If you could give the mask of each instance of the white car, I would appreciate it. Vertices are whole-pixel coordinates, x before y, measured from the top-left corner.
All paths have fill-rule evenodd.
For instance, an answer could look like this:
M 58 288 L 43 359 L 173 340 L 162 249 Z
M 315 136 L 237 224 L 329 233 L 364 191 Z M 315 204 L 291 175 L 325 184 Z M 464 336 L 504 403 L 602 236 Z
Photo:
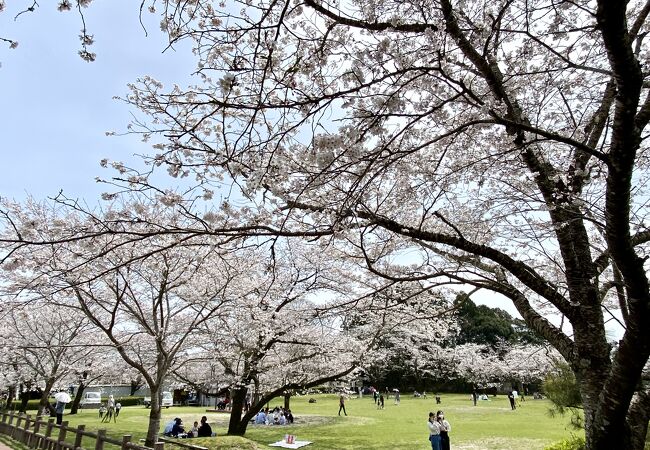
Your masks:
M 101 392 L 85 392 L 80 402 L 81 407 L 91 408 L 100 406 L 102 402 L 101 396 Z
M 173 398 L 172 393 L 168 391 L 164 391 L 162 394 L 162 398 L 161 407 L 170 408 L 168 407 L 173 406 Z M 149 396 L 145 396 L 143 402 L 144 400 L 145 407 L 149 408 L 151 404 L 151 397 Z

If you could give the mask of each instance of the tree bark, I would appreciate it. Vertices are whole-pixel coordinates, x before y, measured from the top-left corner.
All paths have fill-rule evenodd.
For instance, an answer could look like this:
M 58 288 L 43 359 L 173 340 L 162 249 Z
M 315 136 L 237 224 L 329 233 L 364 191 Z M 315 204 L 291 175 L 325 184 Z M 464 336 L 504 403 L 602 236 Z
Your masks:
M 76 394 L 71 406 L 70 414 L 77 414 L 83 394 L 85 390 L 86 386 L 83 381 L 80 381 Z
M 248 423 L 247 414 L 243 416 L 243 412 L 247 391 L 247 387 L 242 387 L 233 389 L 231 395 L 231 413 L 227 435 L 232 435 L 243 436 L 246 431 Z
M 290 399 L 292 395 L 293 394 L 289 391 L 288 391 L 284 393 L 284 409 L 286 410 L 290 409 Z
M 151 405 L 149 417 L 149 422 L 146 439 L 145 440 L 145 446 L 153 448 L 155 443 L 157 442 L 160 429 L 161 411 L 161 388 L 159 384 L 154 386 L 150 386 L 151 398 Z
M 39 411 L 42 411 L 46 409 L 53 411 L 49 400 L 49 396 L 52 388 L 56 380 L 52 378 L 46 380 L 46 384 L 39 402 Z

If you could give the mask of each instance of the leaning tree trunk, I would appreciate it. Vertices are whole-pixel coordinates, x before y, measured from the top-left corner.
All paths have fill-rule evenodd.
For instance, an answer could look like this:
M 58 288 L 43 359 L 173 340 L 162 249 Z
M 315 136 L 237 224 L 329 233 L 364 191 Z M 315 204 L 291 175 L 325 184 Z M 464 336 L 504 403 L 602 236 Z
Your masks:
M 49 378 L 46 382 L 46 384 L 39 402 L 39 412 L 44 411 L 46 409 L 53 413 L 53 409 L 49 401 L 49 396 L 53 386 L 56 380 L 53 378 Z
M 83 381 L 81 381 L 78 387 L 77 392 L 71 406 L 70 414 L 77 414 L 84 391 L 86 386 Z

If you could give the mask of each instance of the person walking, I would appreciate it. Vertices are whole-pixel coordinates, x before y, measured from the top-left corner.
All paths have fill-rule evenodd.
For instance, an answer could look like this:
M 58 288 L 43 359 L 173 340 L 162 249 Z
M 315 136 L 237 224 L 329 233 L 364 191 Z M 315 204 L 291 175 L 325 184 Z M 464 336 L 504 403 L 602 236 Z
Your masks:
M 441 450 L 450 450 L 450 444 L 449 433 L 451 429 L 450 423 L 446 420 L 445 420 L 443 411 L 439 410 L 436 414 L 436 419 L 439 425 L 440 429 Z
M 110 423 L 111 419 L 116 420 L 114 419 L 115 409 L 115 401 L 113 395 L 111 394 L 108 399 L 107 404 L 107 410 L 102 421 L 102 422 L 106 422 Z
M 436 420 L 436 415 L 432 412 L 430 412 L 428 421 L 429 435 L 429 440 L 431 444 L 432 450 L 441 450 L 441 438 L 440 434 L 441 430 L 440 425 Z
M 344 413 L 346 417 L 347 415 L 347 413 L 345 407 L 345 394 L 343 393 L 341 393 L 339 398 L 339 402 L 340 406 L 339 409 L 338 414 L 340 417 L 341 409 Z

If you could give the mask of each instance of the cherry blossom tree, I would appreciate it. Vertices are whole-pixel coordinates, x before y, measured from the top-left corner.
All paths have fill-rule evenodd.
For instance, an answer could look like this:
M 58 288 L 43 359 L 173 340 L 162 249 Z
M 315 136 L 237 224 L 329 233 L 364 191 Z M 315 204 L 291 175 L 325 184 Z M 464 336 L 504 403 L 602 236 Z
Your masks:
M 101 252 L 112 239 L 85 240 L 81 242 L 63 239 L 56 245 L 41 247 L 30 253 L 15 252 L 12 257 L 15 264 L 6 264 L 4 268 L 13 272 L 17 288 L 46 293 L 50 303 L 75 309 L 83 315 L 103 334 L 107 344 L 114 348 L 123 360 L 142 375 L 151 391 L 152 400 L 147 440 L 149 446 L 156 441 L 160 426 L 162 386 L 168 376 L 192 356 L 192 349 L 200 344 L 192 339 L 199 335 L 199 330 L 217 315 L 224 304 L 235 301 L 245 285 L 246 263 L 223 257 L 209 245 L 178 247 L 175 241 L 159 237 L 145 252 L 154 253 L 147 257 L 142 256 L 142 245 L 130 243 L 107 255 Z M 57 234 L 58 226 L 56 221 L 47 223 L 51 241 Z
M 470 343 L 457 346 L 445 353 L 445 364 L 449 366 L 455 377 L 461 378 L 475 385 L 484 386 L 493 385 L 508 382 L 519 382 L 523 383 L 538 382 L 544 379 L 546 375 L 554 371 L 557 361 L 564 361 L 556 350 L 547 346 L 526 344 L 506 345 L 496 349 L 488 345 Z
M 54 307 L 43 302 L 34 301 L 24 304 L 5 300 L 2 307 L 5 326 L 2 330 L 2 339 L 6 346 L 5 350 L 6 360 L 15 371 L 23 373 L 22 381 L 41 388 L 42 395 L 39 406 L 40 411 L 47 410 L 51 407 L 49 397 L 53 389 L 61 386 L 77 367 L 86 363 L 97 350 L 96 344 L 90 345 L 94 334 L 92 325 L 85 315 L 75 310 Z
M 177 36 L 195 39 L 201 83 L 184 90 L 176 86 L 168 91 L 152 77 L 134 84 L 127 100 L 153 119 L 136 128 L 147 139 L 164 132 L 150 163 L 167 167 L 172 176 L 192 175 L 208 184 L 213 176 L 231 176 L 258 207 L 255 217 L 240 216 L 244 224 L 264 223 L 257 233 L 331 237 L 366 261 L 369 270 L 390 279 L 450 279 L 495 292 L 511 300 L 529 327 L 549 341 L 569 363 L 577 376 L 583 397 L 588 448 L 599 449 L 620 445 L 640 449 L 647 430 L 650 396 L 639 378 L 650 353 L 650 295 L 644 263 L 648 236 L 645 224 L 647 173 L 643 136 L 650 116 L 647 97 L 644 39 L 650 7 L 647 2 L 482 2 L 357 2 L 336 6 L 311 0 L 298 3 L 264 2 L 239 8 L 236 1 L 222 9 L 208 2 L 177 6 L 164 24 Z M 615 353 L 610 352 L 604 324 L 618 308 L 625 333 Z M 548 318 L 561 315 L 569 326 L 561 328 Z M 395 257 L 408 252 L 414 256 L 408 263 Z
M 363 354 L 363 342 L 337 330 L 337 326 L 329 321 L 317 321 L 312 312 L 315 305 L 303 302 L 282 307 L 280 300 L 264 306 L 258 302 L 250 303 L 241 303 L 227 316 L 221 316 L 215 324 L 215 333 L 219 342 L 211 352 L 215 366 L 211 374 L 224 386 L 230 387 L 231 397 L 231 414 L 227 434 L 244 435 L 251 419 L 273 399 L 287 394 L 295 390 L 308 388 L 339 379 L 352 372 L 359 363 L 359 356 Z M 250 401 L 250 408 L 245 407 L 247 397 Z
M 650 414 L 650 393 L 640 377 L 650 354 L 650 294 L 645 264 L 649 234 L 645 224 L 648 174 L 645 137 L 650 116 L 646 37 L 649 1 L 612 2 L 604 0 L 569 2 L 464 0 L 353 2 L 335 5 L 313 0 L 298 2 L 204 2 L 166 2 L 161 25 L 173 40 L 193 39 L 199 60 L 196 86 L 165 88 L 151 76 L 134 83 L 127 99 L 144 114 L 131 128 L 153 143 L 156 153 L 146 160 L 153 167 L 164 166 L 172 177 L 193 177 L 200 183 L 186 196 L 159 188 L 151 190 L 166 206 L 176 207 L 192 221 L 184 232 L 216 235 L 297 236 L 325 241 L 385 279 L 465 283 L 509 298 L 531 329 L 546 339 L 567 360 L 576 375 L 583 398 L 588 449 L 642 448 Z M 238 209 L 229 198 L 207 215 L 196 206 L 197 195 L 210 199 L 214 184 L 230 180 L 252 204 Z M 113 182 L 141 192 L 152 187 L 146 175 L 113 162 L 120 173 Z M 605 321 L 619 320 L 625 331 L 614 353 L 606 337 Z M 40 241 L 37 236 L 18 235 L 8 240 L 21 245 Z M 141 220 L 133 210 L 128 220 Z M 563 327 L 551 318 L 562 317 Z
M 234 275 L 218 267 L 218 262 L 209 257 L 209 247 L 205 246 L 207 251 L 198 252 L 194 249 L 176 249 L 172 252 L 159 253 L 146 260 L 130 264 L 105 275 L 96 281 L 83 284 L 72 283 L 71 287 L 77 298 L 78 305 L 105 334 L 117 350 L 125 362 L 141 373 L 151 392 L 151 408 L 147 441 L 150 445 L 157 440 L 160 424 L 162 385 L 175 368 L 182 366 L 187 359 L 192 357 L 191 350 L 196 344 L 193 339 L 199 329 L 217 314 L 224 303 L 235 300 L 234 294 L 228 290 L 228 284 L 238 272 Z
M 338 273 L 338 266 L 327 257 L 304 252 L 305 247 L 298 242 L 293 246 L 276 243 L 273 247 L 273 262 L 259 257 L 259 252 L 242 251 L 240 259 L 256 262 L 247 271 L 247 290 L 241 292 L 236 303 L 225 305 L 218 317 L 210 322 L 203 359 L 199 359 L 193 364 L 204 369 L 203 379 L 206 383 L 218 381 L 220 386 L 230 388 L 231 414 L 227 434 L 244 435 L 251 419 L 272 399 L 289 393 L 339 379 L 350 373 L 357 367 L 364 352 L 373 343 L 372 335 L 357 333 L 347 333 L 342 328 L 340 301 L 328 294 L 336 291 L 342 279 L 334 274 Z M 189 372 L 195 374 L 199 371 L 189 367 Z M 251 405 L 246 408 L 247 398 Z M 188 371 L 187 365 L 181 370 Z

